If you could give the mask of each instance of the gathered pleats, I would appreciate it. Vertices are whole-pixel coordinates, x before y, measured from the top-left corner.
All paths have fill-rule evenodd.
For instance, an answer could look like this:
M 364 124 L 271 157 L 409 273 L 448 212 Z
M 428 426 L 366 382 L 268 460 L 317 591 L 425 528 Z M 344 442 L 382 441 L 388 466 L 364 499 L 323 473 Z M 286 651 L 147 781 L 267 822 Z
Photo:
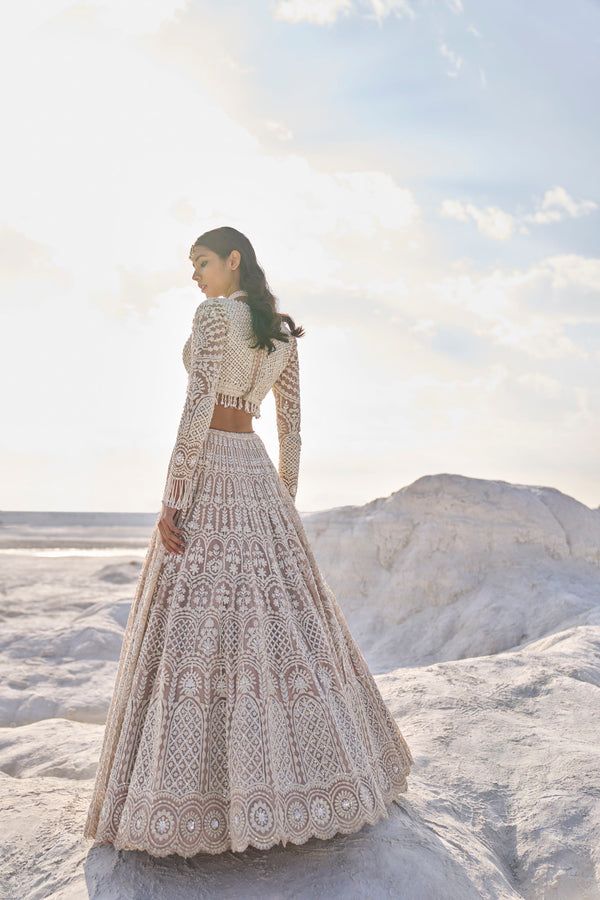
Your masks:
M 298 513 L 258 434 L 209 429 L 199 467 L 193 502 L 180 518 L 185 548 L 182 555 L 164 552 L 155 526 L 128 620 L 85 835 L 124 849 L 145 849 L 153 855 L 211 853 L 294 842 L 353 831 L 386 815 L 388 802 L 407 788 L 406 777 L 413 761 L 409 748 L 381 696 L 331 590 L 319 570 Z

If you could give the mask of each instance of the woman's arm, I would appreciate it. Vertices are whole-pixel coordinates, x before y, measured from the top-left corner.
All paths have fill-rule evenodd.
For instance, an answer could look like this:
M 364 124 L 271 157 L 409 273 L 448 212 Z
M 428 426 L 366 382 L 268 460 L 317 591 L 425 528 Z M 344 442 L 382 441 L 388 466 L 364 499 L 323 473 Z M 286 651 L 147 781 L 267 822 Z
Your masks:
M 276 407 L 276 414 L 279 443 L 279 475 L 294 500 L 296 495 L 298 482 L 301 444 L 300 425 L 301 418 L 299 372 L 299 365 L 296 339 L 293 335 L 289 337 L 292 344 L 288 361 L 285 367 L 273 387 L 273 391 Z
M 180 421 L 176 442 L 170 460 L 162 505 L 178 509 L 186 509 L 192 501 L 197 471 L 197 466 L 213 413 L 218 382 L 226 343 L 229 320 L 223 307 L 216 298 L 204 301 L 198 307 L 193 322 L 191 346 L 191 361 L 186 398 Z

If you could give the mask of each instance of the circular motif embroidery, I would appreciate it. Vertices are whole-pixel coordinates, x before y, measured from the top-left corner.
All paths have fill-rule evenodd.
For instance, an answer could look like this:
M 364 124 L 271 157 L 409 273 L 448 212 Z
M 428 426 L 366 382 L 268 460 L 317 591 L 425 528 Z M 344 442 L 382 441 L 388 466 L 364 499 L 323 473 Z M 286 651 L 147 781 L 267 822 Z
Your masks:
M 250 820 L 254 828 L 263 836 L 267 834 L 272 830 L 274 823 L 274 819 L 272 811 L 267 802 L 263 800 L 257 800 L 250 809 Z
M 324 826 L 328 824 L 331 818 L 332 811 L 329 802 L 323 797 L 318 797 L 313 800 L 311 804 L 311 815 L 314 822 L 319 826 Z
M 231 813 L 230 826 L 232 835 L 239 840 L 242 839 L 245 831 L 246 821 L 245 811 L 239 801 L 232 804 Z
M 212 843 L 219 843 L 225 835 L 227 830 L 226 819 L 222 810 L 216 806 L 211 806 L 206 811 L 204 818 L 204 831 L 208 840 Z
M 144 812 L 141 809 L 133 812 L 131 820 L 131 831 L 134 838 L 140 838 L 144 832 L 146 827 L 147 818 Z
M 182 842 L 188 848 L 195 847 L 198 840 L 198 836 L 201 831 L 202 816 L 199 808 L 196 802 L 192 801 L 185 804 L 178 817 L 178 825 L 179 835 Z
M 400 758 L 394 750 L 390 750 L 385 754 L 384 763 L 387 774 L 392 783 L 399 785 L 403 783 L 404 779 L 402 768 L 400 764 Z
M 363 783 L 360 787 L 359 792 L 360 800 L 363 805 L 369 813 L 372 812 L 375 806 L 375 801 L 373 793 L 370 787 Z
M 169 836 L 174 827 L 174 818 L 172 813 L 166 809 L 154 816 L 152 828 L 155 835 L 159 841 Z
M 290 828 L 296 833 L 302 832 L 306 825 L 309 817 L 307 808 L 304 802 L 298 799 L 293 799 L 288 803 L 286 817 Z
M 123 809 L 125 802 L 124 798 L 118 801 L 117 801 L 112 811 L 111 820 L 112 818 L 112 824 L 115 831 L 120 827 L 121 820 Z
M 359 802 L 354 792 L 348 788 L 341 788 L 335 794 L 333 802 L 335 811 L 339 818 L 346 822 L 352 821 L 357 815 L 359 808 Z

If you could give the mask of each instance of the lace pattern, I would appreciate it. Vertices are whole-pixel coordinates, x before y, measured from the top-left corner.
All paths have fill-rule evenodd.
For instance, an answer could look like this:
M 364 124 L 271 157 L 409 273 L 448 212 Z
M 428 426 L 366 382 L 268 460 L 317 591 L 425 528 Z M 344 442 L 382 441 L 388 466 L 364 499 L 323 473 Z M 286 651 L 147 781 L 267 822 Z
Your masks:
M 300 433 L 301 413 L 298 352 L 297 347 L 297 341 L 294 336 L 290 336 L 291 347 L 288 362 L 273 387 L 273 392 L 275 400 L 277 425 L 279 444 L 279 475 L 286 486 L 292 498 L 295 499 L 297 490 L 301 445 L 301 437 Z
M 160 552 L 154 530 L 126 628 L 85 835 L 120 849 L 143 849 L 156 856 L 242 851 L 251 845 L 260 848 L 353 831 L 386 815 L 389 802 L 406 789 L 412 756 L 351 634 L 331 589 L 321 575 L 291 496 L 256 432 L 226 432 L 209 428 L 202 451 L 202 467 L 193 501 L 180 518 L 186 548 L 182 555 Z
M 255 339 L 249 306 L 245 303 L 228 297 L 209 298 L 200 304 L 195 314 L 192 331 L 182 350 L 182 358 L 189 377 L 186 398 L 175 445 L 171 455 L 162 503 L 173 508 L 184 509 L 190 505 L 199 473 L 198 468 L 200 454 L 216 403 L 245 410 L 259 419 L 261 402 L 272 388 L 276 401 L 280 451 L 279 473 L 294 499 L 297 489 L 300 449 L 300 405 L 297 349 L 295 337 L 290 334 L 288 341 L 274 340 L 275 351 L 268 353 L 266 348 L 252 348 Z M 283 330 L 289 331 L 284 323 Z
M 190 355 L 190 367 L 186 399 L 179 426 L 176 442 L 170 459 L 166 483 L 163 495 L 163 504 L 178 509 L 189 507 L 194 491 L 194 477 L 197 471 L 200 454 L 210 423 L 214 408 L 218 381 L 225 349 L 229 322 L 226 312 L 217 300 L 208 300 L 198 306 L 193 325 Z

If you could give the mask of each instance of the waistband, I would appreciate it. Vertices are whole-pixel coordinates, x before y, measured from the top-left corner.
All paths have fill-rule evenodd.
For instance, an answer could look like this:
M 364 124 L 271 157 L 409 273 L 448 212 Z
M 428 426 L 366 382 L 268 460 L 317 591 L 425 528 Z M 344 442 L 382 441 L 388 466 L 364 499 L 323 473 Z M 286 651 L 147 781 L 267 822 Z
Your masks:
M 249 442 L 257 439 L 262 440 L 256 431 L 243 432 L 230 431 L 209 427 L 207 433 L 207 439 L 232 441 Z

